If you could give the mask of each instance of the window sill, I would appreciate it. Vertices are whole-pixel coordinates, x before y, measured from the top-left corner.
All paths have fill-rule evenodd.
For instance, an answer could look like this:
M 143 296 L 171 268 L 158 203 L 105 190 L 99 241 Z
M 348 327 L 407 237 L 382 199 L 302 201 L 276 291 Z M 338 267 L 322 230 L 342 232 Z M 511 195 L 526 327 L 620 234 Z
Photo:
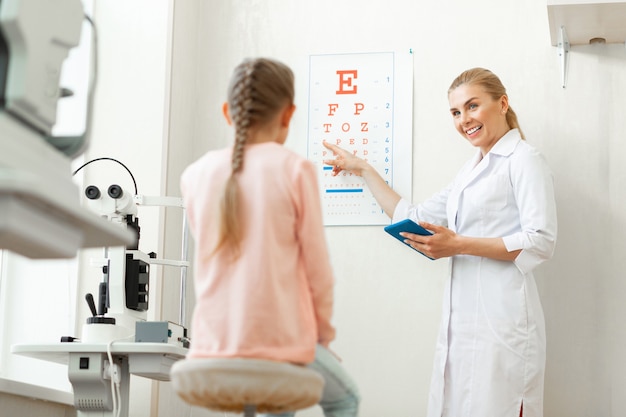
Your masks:
M 24 397 L 37 399 L 72 406 L 74 405 L 74 397 L 72 392 L 57 390 L 21 382 L 0 377 L 0 392 Z

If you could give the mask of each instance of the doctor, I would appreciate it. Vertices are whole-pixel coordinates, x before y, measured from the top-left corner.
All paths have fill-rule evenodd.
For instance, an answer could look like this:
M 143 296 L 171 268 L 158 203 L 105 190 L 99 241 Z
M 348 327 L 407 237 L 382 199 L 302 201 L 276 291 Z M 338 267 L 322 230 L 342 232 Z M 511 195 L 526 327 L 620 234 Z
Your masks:
M 325 146 L 335 153 L 335 159 L 323 161 L 332 166 L 334 176 L 343 170 L 362 176 L 384 211 L 396 222 L 405 218 L 412 219 L 433 232 L 432 237 L 407 233 L 403 235 L 412 247 L 435 259 L 447 257 L 450 263 L 449 274 L 444 295 L 442 321 L 436 347 L 427 417 L 541 417 L 543 413 L 543 395 L 546 345 L 544 317 L 533 273 L 536 267 L 552 257 L 556 239 L 557 223 L 552 174 L 541 154 L 525 141 L 500 79 L 487 69 L 474 68 L 464 72 L 455 79 L 448 90 L 451 116 L 458 131 L 468 142 L 479 150 L 447 187 L 423 203 L 414 205 L 401 198 L 366 161 L 353 155 L 350 151 L 325 142 Z

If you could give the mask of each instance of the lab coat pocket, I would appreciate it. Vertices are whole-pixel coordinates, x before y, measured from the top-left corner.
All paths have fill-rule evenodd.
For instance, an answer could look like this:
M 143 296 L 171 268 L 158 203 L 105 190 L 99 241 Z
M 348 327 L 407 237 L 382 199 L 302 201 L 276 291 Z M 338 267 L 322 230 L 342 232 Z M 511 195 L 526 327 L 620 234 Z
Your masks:
M 472 205 L 487 211 L 499 211 L 503 209 L 507 206 L 511 187 L 509 179 L 507 176 L 499 175 L 492 175 L 481 180 L 471 187 L 470 199 Z

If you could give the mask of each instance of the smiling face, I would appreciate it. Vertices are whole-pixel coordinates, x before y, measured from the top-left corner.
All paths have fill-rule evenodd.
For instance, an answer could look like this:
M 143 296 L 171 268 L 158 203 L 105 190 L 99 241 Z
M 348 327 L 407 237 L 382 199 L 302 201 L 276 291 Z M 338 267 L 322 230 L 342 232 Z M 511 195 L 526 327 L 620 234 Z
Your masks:
M 506 117 L 508 109 L 508 96 L 503 95 L 497 99 L 486 93 L 480 84 L 466 84 L 460 85 L 449 92 L 450 111 L 456 128 L 460 134 L 468 140 L 472 145 L 480 148 L 484 156 L 504 134 L 510 130 Z

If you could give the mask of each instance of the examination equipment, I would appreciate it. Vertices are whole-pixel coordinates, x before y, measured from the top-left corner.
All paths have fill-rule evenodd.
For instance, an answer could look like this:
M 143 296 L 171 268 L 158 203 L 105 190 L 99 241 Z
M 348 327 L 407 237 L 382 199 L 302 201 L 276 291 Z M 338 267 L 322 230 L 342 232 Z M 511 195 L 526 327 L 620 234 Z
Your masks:
M 70 50 L 78 45 L 83 21 L 87 18 L 80 0 L 58 0 L 53 2 L 34 0 L 0 0 L 0 150 L 0 249 L 6 249 L 30 258 L 70 258 L 75 256 L 79 248 L 124 245 L 133 239 L 131 233 L 97 216 L 80 205 L 80 192 L 71 177 L 70 159 L 78 156 L 86 149 L 89 132 L 75 137 L 55 138 L 51 132 L 57 118 L 57 106 L 60 99 L 69 93 L 59 85 L 62 66 Z M 95 82 L 90 93 L 93 98 Z

